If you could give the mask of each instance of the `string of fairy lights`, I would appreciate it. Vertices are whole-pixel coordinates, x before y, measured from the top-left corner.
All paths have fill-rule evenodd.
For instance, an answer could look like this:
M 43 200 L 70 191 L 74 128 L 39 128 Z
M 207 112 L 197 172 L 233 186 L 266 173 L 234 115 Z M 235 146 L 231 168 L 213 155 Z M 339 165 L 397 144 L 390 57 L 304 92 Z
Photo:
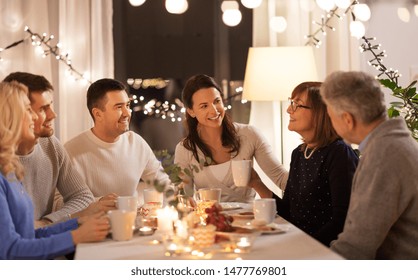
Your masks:
M 13 48 L 23 43 L 29 39 L 36 52 L 40 54 L 44 58 L 50 55 L 54 56 L 58 61 L 65 64 L 67 68 L 66 72 L 67 76 L 71 77 L 76 81 L 80 81 L 84 83 L 91 83 L 88 72 L 82 73 L 73 67 L 71 59 L 68 52 L 62 49 L 62 45 L 59 42 L 55 44 L 53 42 L 55 38 L 54 35 L 49 35 L 45 33 L 41 34 L 34 32 L 27 26 L 25 26 L 24 31 L 30 35 L 26 38 L 21 39 L 9 45 L 4 48 L 0 48 L 0 62 L 4 61 L 1 55 L 5 50 Z
M 364 42 L 359 46 L 360 52 L 371 52 L 372 58 L 368 60 L 368 64 L 376 69 L 379 73 L 376 78 L 380 78 L 383 76 L 385 76 L 393 82 L 398 83 L 398 78 L 401 76 L 398 71 L 391 68 L 388 69 L 383 63 L 383 58 L 387 56 L 385 50 L 381 50 L 381 44 L 373 44 L 371 43 L 377 39 L 374 37 L 366 38 L 368 37 L 363 36 L 362 39 Z
M 310 34 L 305 36 L 306 41 L 305 45 L 312 46 L 319 48 L 322 42 L 319 38 L 319 34 L 320 35 L 326 36 L 328 30 L 334 31 L 337 29 L 330 25 L 330 21 L 335 17 L 341 20 L 350 12 L 354 20 L 355 16 L 353 10 L 354 6 L 359 4 L 358 0 L 353 0 L 348 7 L 344 6 L 337 6 L 325 12 L 325 14 L 321 16 L 321 21 L 315 21 L 311 22 L 317 27 L 315 31 Z M 324 9 L 328 9 L 325 6 Z

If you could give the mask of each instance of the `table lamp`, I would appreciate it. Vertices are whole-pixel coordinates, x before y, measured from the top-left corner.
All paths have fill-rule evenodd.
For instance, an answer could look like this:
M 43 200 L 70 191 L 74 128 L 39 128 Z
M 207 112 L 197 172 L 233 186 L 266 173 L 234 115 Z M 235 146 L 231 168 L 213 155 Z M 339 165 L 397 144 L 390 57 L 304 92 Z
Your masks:
M 313 47 L 253 47 L 249 49 L 243 87 L 243 94 L 242 98 L 251 101 L 251 110 L 249 123 L 260 129 L 273 148 L 273 152 L 287 168 L 290 163 L 290 159 L 291 151 L 296 147 L 294 141 L 286 139 L 287 135 L 292 135 L 286 130 L 282 130 L 284 123 L 284 118 L 289 117 L 282 113 L 286 107 L 280 101 L 288 100 L 294 88 L 303 81 L 318 81 L 317 71 L 313 51 Z M 270 189 L 274 188 L 270 179 L 257 167 L 255 168 L 265 183 Z M 291 142 L 288 149 L 284 148 L 286 141 Z M 297 136 L 296 141 L 300 141 L 300 136 Z
M 243 99 L 254 101 L 260 101 L 287 100 L 290 96 L 293 89 L 302 82 L 309 81 L 317 81 L 318 77 L 312 47 L 253 47 L 249 49 L 243 87 Z

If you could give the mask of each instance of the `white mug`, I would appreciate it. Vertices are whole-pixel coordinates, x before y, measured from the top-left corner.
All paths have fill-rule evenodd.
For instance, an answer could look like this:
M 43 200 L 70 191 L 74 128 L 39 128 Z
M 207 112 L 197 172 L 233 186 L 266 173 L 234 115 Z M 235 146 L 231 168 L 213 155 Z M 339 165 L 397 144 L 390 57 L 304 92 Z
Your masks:
M 258 221 L 263 221 L 267 224 L 269 224 L 273 222 L 275 218 L 277 212 L 275 199 L 271 198 L 263 198 L 261 199 L 255 199 L 253 205 L 254 219 Z
M 135 222 L 136 215 L 136 211 L 112 210 L 107 212 L 110 220 L 112 239 L 116 241 L 126 241 L 132 239 Z
M 248 186 L 251 177 L 252 161 L 253 160 L 232 160 L 231 162 L 232 172 L 234 183 L 237 186 L 243 187 Z
M 116 206 L 119 210 L 134 211 L 136 212 L 137 210 L 137 197 L 135 196 L 119 196 L 116 201 Z
M 163 200 L 163 194 L 162 192 L 158 192 L 155 188 L 147 188 L 143 190 L 143 192 L 144 204 L 152 202 L 157 203 L 161 203 L 162 206 Z

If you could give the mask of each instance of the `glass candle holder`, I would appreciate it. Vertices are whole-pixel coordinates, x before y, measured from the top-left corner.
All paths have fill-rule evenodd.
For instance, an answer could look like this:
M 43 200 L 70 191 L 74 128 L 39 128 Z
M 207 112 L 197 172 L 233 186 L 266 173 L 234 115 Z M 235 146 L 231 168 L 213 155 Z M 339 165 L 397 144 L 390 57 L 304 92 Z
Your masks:
M 182 254 L 184 250 L 184 241 L 183 239 L 171 234 L 164 234 L 163 236 L 162 234 L 162 239 L 164 247 L 165 252 L 164 253 L 165 256 L 174 256 Z
M 233 234 L 230 236 L 230 240 L 233 245 L 235 254 L 236 253 L 249 253 L 252 249 L 253 246 L 256 239 L 259 235 L 259 233 L 251 233 L 247 234 Z
M 214 225 L 210 224 L 208 225 L 199 227 L 191 229 L 191 234 L 193 238 L 193 246 L 199 248 L 205 248 L 209 247 L 213 245 L 215 241 L 216 232 L 216 228 Z

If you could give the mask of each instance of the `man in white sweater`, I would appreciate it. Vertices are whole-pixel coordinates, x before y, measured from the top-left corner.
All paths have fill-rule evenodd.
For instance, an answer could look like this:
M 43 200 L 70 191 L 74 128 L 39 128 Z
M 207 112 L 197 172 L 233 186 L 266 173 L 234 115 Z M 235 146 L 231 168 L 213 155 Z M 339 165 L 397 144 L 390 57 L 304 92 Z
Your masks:
M 131 116 L 129 99 L 124 85 L 117 80 L 109 79 L 101 79 L 90 85 L 87 94 L 87 106 L 94 122 L 94 126 L 71 140 L 64 145 L 74 165 L 85 180 L 95 197 L 99 198 L 109 193 L 113 193 L 124 196 L 137 194 L 137 190 L 141 179 L 145 182 L 157 180 L 162 184 L 169 186 L 170 180 L 149 146 L 141 136 L 129 130 L 129 124 Z
M 53 121 L 57 116 L 53 109 L 52 102 L 53 104 L 52 95 L 53 87 L 45 77 L 24 72 L 15 72 L 8 75 L 4 80 L 8 82 L 15 81 L 25 85 L 28 89 L 32 110 L 37 114 L 38 118 L 35 122 L 34 132 L 36 136 L 35 141 L 25 142 L 20 142 L 17 153 L 20 161 L 24 167 L 25 174 L 23 183 L 34 204 L 35 226 L 39 228 L 48 224 L 94 213 L 103 210 L 105 211 L 114 208 L 114 202 L 112 206 L 106 207 L 106 202 L 91 204 L 94 200 L 93 195 L 84 181 L 72 164 L 64 148 L 57 138 L 54 136 Z M 55 211 L 53 207 L 55 194 L 57 191 L 63 196 L 63 204 L 61 208 Z

